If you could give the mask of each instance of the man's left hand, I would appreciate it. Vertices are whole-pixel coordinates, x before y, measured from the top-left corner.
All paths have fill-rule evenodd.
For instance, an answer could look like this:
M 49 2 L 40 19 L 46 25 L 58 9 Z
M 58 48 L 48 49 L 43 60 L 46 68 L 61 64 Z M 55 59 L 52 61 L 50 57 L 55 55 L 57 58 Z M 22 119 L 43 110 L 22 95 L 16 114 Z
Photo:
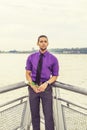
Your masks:
M 44 92 L 48 85 L 46 82 L 42 84 L 38 87 L 38 89 L 40 92 Z

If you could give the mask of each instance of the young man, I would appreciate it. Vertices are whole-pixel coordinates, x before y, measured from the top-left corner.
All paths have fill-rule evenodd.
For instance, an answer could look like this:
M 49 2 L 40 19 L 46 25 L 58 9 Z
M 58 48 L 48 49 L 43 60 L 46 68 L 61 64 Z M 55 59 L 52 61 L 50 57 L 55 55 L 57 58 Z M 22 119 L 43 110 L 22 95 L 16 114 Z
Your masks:
M 58 76 L 59 70 L 59 66 L 57 58 L 55 56 L 48 52 L 47 48 L 48 44 L 48 40 L 47 36 L 43 35 L 42 35 L 38 37 L 37 45 L 39 46 L 39 51 L 32 54 L 27 58 L 26 67 L 26 79 L 28 80 L 29 86 L 29 97 L 31 113 L 32 120 L 33 130 L 40 130 L 40 99 L 42 100 L 42 104 L 44 116 L 45 122 L 45 130 L 54 130 L 53 110 L 52 93 L 52 91 L 51 84 L 55 82 Z

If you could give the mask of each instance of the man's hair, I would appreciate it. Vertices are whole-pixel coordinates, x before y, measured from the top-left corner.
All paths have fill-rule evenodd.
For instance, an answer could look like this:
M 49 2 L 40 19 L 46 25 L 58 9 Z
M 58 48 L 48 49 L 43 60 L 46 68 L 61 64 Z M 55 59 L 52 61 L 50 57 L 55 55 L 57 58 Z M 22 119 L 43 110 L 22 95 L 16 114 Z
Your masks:
M 38 38 L 38 43 L 40 39 L 40 38 L 45 37 L 48 41 L 48 37 L 45 35 L 40 35 Z

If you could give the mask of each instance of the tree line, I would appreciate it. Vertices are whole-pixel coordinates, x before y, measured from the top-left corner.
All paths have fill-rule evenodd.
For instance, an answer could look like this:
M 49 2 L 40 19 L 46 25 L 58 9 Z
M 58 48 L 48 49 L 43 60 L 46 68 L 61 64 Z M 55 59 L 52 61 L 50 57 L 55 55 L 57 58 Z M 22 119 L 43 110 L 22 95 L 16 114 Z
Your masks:
M 64 54 L 87 54 L 87 48 L 51 48 L 53 49 L 48 49 L 49 51 L 53 53 Z M 20 54 L 25 53 L 32 53 L 38 51 L 33 48 L 32 50 L 22 51 L 14 50 L 4 51 L 0 51 L 0 53 L 12 53 L 16 54 L 16 53 Z

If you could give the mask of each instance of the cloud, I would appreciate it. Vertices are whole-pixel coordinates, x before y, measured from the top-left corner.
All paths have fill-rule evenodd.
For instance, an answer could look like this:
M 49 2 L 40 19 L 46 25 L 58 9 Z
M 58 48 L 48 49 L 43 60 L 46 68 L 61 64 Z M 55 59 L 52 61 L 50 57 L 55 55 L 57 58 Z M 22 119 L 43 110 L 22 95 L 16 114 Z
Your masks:
M 87 35 L 86 37 L 87 31 L 87 7 L 86 9 L 87 1 L 85 0 L 60 0 L 62 1 L 54 0 L 43 0 L 45 1 L 37 0 L 14 0 L 16 1 L 10 0 L 2 0 L 4 1 L 0 1 L 0 45 L 2 42 L 2 47 L 6 49 L 6 45 L 8 49 L 9 48 L 12 48 L 12 46 L 20 49 L 20 47 L 21 46 L 17 45 L 22 43 L 21 47 L 22 49 L 29 45 L 29 47 L 32 46 L 30 47 L 34 46 L 37 38 L 40 34 L 47 34 L 51 42 L 50 45 L 50 47 L 56 46 L 54 47 L 68 47 L 72 46 L 74 47 L 78 45 L 79 46 L 86 46 L 87 40 Z M 77 43 L 77 45 L 75 44 L 73 43 Z

